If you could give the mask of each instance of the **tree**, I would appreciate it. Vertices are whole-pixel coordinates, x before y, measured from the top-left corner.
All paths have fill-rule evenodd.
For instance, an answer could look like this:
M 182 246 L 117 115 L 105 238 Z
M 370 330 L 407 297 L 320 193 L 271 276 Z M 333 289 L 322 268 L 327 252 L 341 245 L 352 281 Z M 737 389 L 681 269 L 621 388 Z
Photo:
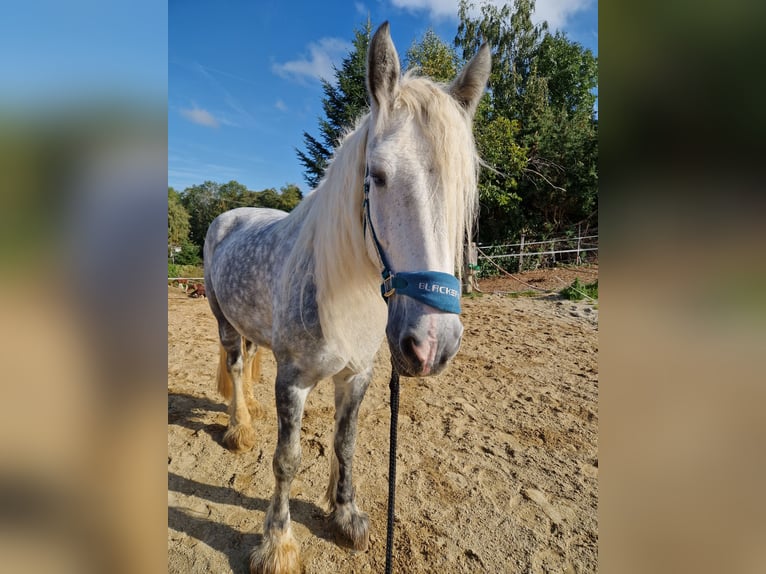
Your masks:
M 516 141 L 519 128 L 517 120 L 510 120 L 506 117 L 492 113 L 486 99 L 480 103 L 475 120 L 475 139 L 480 156 L 487 166 L 481 170 L 479 182 L 479 195 L 480 205 L 478 230 L 480 242 L 502 241 L 508 238 L 508 230 L 521 228 L 524 223 L 521 201 L 518 191 L 518 177 L 527 161 L 526 150 L 520 147 Z
M 538 205 L 549 207 L 546 219 L 555 227 L 586 219 L 597 209 L 598 175 L 597 121 L 594 109 L 596 98 L 594 91 L 598 86 L 597 62 L 592 53 L 576 43 L 568 41 L 562 33 L 544 36 L 537 52 L 537 65 L 539 77 L 545 78 L 548 114 L 543 122 L 545 127 L 536 156 L 529 159 L 531 165 L 562 190 L 556 190 L 551 186 L 540 186 L 548 192 L 537 199 Z M 553 197 L 546 197 L 554 189 Z
M 190 228 L 189 223 L 189 215 L 181 202 L 181 195 L 171 187 L 168 187 L 168 246 L 180 246 L 183 242 L 188 240 L 189 232 Z
M 199 265 L 202 261 L 200 246 L 186 240 L 180 246 L 180 251 L 173 256 L 173 262 L 178 265 Z
M 428 29 L 420 42 L 413 42 L 406 54 L 407 69 L 416 69 L 418 73 L 439 82 L 448 82 L 454 79 L 457 74 L 458 64 L 458 57 L 455 49 L 443 42 L 432 29 Z
M 278 192 L 273 188 L 257 191 L 248 190 L 246 186 L 233 180 L 223 184 L 207 181 L 202 184 L 186 188 L 180 198 L 188 218 L 188 229 L 187 233 L 190 243 L 200 248 L 204 243 L 204 239 L 210 224 L 217 216 L 225 211 L 239 207 L 265 207 L 290 211 L 302 200 L 302 194 L 299 188 L 293 184 L 287 184 Z M 178 242 L 179 246 L 183 247 L 183 242 Z
M 471 17 L 473 5 L 466 0 L 461 0 L 459 10 L 460 22 L 455 42 L 466 59 L 486 40 L 493 50 L 493 69 L 490 77 L 486 108 L 476 119 L 477 144 L 485 161 L 506 177 L 484 170 L 480 182 L 481 216 L 490 215 L 503 221 L 480 226 L 483 242 L 513 238 L 521 228 L 536 233 L 553 233 L 591 216 L 597 208 L 597 122 L 594 111 L 597 65 L 591 52 L 570 41 L 561 33 L 549 34 L 546 23 L 534 26 L 531 19 L 535 4 L 533 0 L 515 0 L 512 7 L 507 4 L 500 7 L 485 2 L 480 8 L 480 16 Z
M 231 208 L 221 198 L 219 193 L 221 185 L 211 181 L 207 181 L 202 184 L 189 187 L 185 189 L 182 195 L 182 201 L 190 217 L 190 225 L 189 238 L 192 243 L 198 246 L 202 246 L 209 226 L 215 217 L 224 211 Z
M 319 118 L 319 140 L 305 131 L 303 135 L 307 151 L 296 150 L 297 155 L 304 168 L 304 178 L 311 189 L 315 188 L 319 183 L 336 147 L 345 133 L 354 126 L 355 121 L 369 106 L 366 90 L 366 71 L 367 49 L 372 30 L 372 26 L 369 20 L 365 25 L 355 31 L 352 49 L 342 63 L 340 69 L 335 68 L 335 86 L 323 78 L 322 83 L 324 94 L 322 101 L 323 108 L 326 118 Z
M 279 209 L 290 212 L 296 207 L 303 197 L 302 193 L 296 184 L 287 184 L 280 189 L 280 198 L 281 200 Z
M 257 206 L 256 199 L 253 192 L 249 191 L 246 186 L 236 181 L 232 180 L 227 183 L 219 185 L 216 195 L 225 209 L 231 209 L 244 206 Z
M 531 18 L 535 5 L 535 0 L 514 0 L 513 7 L 507 3 L 499 7 L 486 1 L 480 8 L 480 16 L 474 19 L 469 15 L 475 5 L 467 0 L 460 0 L 459 9 L 459 24 L 455 44 L 462 49 L 462 58 L 467 61 L 484 42 L 488 42 L 492 49 L 493 62 L 489 85 L 493 110 L 511 119 L 521 120 L 522 101 L 526 90 L 527 83 L 532 75 L 535 50 L 547 28 L 547 23 L 533 25 Z

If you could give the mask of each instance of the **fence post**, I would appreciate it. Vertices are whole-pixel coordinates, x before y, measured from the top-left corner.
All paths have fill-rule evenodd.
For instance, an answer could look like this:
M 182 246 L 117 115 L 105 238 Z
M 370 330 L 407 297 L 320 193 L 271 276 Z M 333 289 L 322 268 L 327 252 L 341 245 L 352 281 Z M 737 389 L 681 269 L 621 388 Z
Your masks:
M 582 234 L 581 231 L 581 224 L 582 223 L 578 224 L 578 232 L 577 247 L 576 264 L 578 265 L 582 265 L 580 253 L 581 243 Z
M 520 245 L 519 262 L 519 272 L 523 272 L 523 266 L 524 248 L 525 236 L 523 232 L 521 235 Z
M 552 264 L 553 262 L 552 267 L 556 267 L 556 257 L 555 252 L 556 254 L 555 247 L 555 241 L 551 240 L 550 244 L 551 246 Z
M 463 289 L 463 293 L 468 294 L 473 293 L 473 287 L 475 284 L 475 272 L 478 262 L 478 249 L 476 243 L 472 242 L 468 242 L 464 244 L 464 267 L 463 274 L 464 280 Z

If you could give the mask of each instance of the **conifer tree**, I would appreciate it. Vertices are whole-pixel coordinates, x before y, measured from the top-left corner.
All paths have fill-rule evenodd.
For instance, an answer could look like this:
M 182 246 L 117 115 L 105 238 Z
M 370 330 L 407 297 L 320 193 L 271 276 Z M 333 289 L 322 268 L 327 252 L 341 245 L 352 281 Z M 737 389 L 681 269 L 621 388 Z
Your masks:
M 334 152 L 343 135 L 354 126 L 354 122 L 361 116 L 368 107 L 366 87 L 366 71 L 367 49 L 373 26 L 369 21 L 355 31 L 352 50 L 344 59 L 340 68 L 335 68 L 335 83 L 322 79 L 324 95 L 322 102 L 325 117 L 319 119 L 319 136 L 315 137 L 304 131 L 305 151 L 296 150 L 297 155 L 304 168 L 304 179 L 312 190 L 318 185 Z

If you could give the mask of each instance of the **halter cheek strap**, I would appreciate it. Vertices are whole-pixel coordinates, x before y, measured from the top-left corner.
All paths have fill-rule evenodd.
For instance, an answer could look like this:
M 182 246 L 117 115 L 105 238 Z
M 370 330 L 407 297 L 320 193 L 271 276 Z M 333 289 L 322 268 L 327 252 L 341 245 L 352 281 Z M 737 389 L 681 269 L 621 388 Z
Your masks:
M 461 287 L 459 280 L 452 274 L 435 271 L 404 272 L 394 273 L 375 232 L 370 213 L 369 190 L 369 177 L 366 173 L 364 187 L 364 217 L 363 222 L 365 238 L 369 229 L 373 243 L 383 269 L 381 274 L 383 281 L 381 287 L 381 294 L 386 301 L 395 294 L 405 295 L 437 309 L 458 315 L 461 311 L 460 301 Z

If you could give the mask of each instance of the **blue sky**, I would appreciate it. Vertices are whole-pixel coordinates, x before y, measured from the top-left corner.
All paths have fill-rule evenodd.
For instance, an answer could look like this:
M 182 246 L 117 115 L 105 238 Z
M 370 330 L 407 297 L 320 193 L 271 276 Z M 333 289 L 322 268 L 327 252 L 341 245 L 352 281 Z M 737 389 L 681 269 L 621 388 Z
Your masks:
M 317 121 L 322 114 L 320 77 L 334 78 L 331 66 L 339 64 L 350 48 L 354 30 L 370 17 L 374 27 L 388 19 L 392 36 L 400 56 L 430 28 L 451 45 L 457 30 L 457 0 L 379 0 L 334 2 L 269 0 L 231 0 L 215 2 L 207 0 L 170 0 L 168 7 L 169 35 L 168 64 L 168 184 L 178 190 L 209 180 L 224 183 L 233 179 L 256 191 L 293 183 L 308 191 L 294 148 L 303 149 L 303 131 L 318 136 Z M 597 0 L 537 0 L 536 19 L 546 19 L 552 29 L 561 29 L 571 38 L 598 54 Z
M 4 112 L 23 114 L 35 119 L 41 110 L 56 110 L 58 106 L 80 105 L 95 101 L 122 102 L 126 105 L 163 105 L 167 94 L 168 19 L 164 4 L 151 0 L 112 1 L 94 0 L 27 0 L 23 2 L 4 2 L 0 25 L 0 106 Z

